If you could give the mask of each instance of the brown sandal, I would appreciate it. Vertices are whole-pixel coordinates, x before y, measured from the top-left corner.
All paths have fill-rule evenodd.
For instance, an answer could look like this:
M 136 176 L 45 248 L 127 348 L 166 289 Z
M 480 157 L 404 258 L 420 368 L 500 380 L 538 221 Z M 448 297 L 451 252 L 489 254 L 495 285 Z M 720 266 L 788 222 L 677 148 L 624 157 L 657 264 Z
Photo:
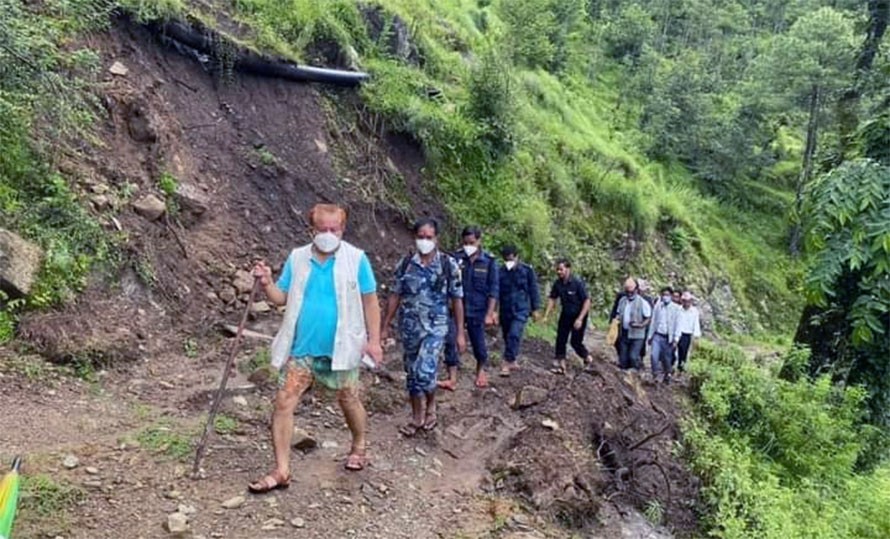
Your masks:
M 346 470 L 353 471 L 360 471 L 364 469 L 368 464 L 369 460 L 366 454 L 354 452 L 349 454 L 344 465 Z
M 274 490 L 285 489 L 289 488 L 291 480 L 291 476 L 284 477 L 276 470 L 257 481 L 248 485 L 249 492 L 256 494 L 263 494 Z

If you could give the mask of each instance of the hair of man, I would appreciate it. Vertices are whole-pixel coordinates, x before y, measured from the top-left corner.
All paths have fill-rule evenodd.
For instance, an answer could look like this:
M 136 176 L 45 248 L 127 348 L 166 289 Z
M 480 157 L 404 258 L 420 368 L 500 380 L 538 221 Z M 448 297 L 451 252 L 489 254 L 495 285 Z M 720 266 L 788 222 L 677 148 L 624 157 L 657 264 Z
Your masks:
M 473 236 L 477 240 L 481 239 L 482 235 L 482 232 L 480 227 L 474 225 L 468 226 L 463 229 L 461 236 L 463 238 L 469 236 Z
M 413 233 L 416 234 L 422 229 L 426 227 L 431 227 L 436 235 L 438 235 L 439 227 L 437 220 L 431 217 L 423 217 L 416 220 L 412 228 Z
M 308 215 L 310 224 L 314 227 L 317 223 L 317 217 L 321 215 L 338 215 L 342 227 L 345 227 L 347 223 L 347 213 L 345 209 L 336 204 L 318 203 L 311 208 Z

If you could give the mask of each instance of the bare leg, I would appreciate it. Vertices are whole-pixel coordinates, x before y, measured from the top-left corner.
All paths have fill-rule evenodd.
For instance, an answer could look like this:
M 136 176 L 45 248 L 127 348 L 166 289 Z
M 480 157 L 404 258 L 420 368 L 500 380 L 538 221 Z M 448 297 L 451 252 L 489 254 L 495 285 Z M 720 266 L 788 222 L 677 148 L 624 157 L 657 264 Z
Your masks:
M 341 388 L 337 393 L 337 398 L 352 436 L 352 444 L 351 453 L 364 454 L 366 447 L 366 435 L 367 415 L 358 393 L 358 388 L 354 387 Z
M 414 396 L 411 396 L 410 399 L 412 409 L 413 423 L 416 426 L 422 426 L 424 418 L 424 400 L 422 395 L 418 395 Z
M 448 366 L 447 370 L 448 372 L 448 377 L 446 380 L 438 382 L 438 387 L 447 390 L 451 391 L 455 390 L 457 386 L 458 374 L 458 366 Z
M 425 394 L 426 403 L 426 407 L 423 424 L 425 430 L 433 430 L 437 424 L 437 406 L 435 400 L 436 394 L 435 390 L 429 392 Z
M 275 407 L 272 417 L 272 438 L 276 463 L 276 469 L 281 477 L 288 477 L 289 475 L 291 445 L 294 425 L 294 413 L 302 395 L 308 389 L 312 382 L 312 374 L 307 370 L 289 366 L 284 385 L 276 394 Z

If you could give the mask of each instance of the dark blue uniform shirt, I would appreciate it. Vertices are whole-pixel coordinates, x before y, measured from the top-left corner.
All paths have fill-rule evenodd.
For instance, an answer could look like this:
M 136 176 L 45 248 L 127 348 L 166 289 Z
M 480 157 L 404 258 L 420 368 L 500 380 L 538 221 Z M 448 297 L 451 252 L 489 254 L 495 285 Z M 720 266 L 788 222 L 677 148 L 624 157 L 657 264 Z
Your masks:
M 525 321 L 532 312 L 540 309 L 540 296 L 536 274 L 531 266 L 520 262 L 512 270 L 508 270 L 505 265 L 501 266 L 499 274 L 500 292 L 499 290 L 500 312 L 502 319 L 517 319 Z
M 461 267 L 464 296 L 465 318 L 484 318 L 487 311 L 489 298 L 499 298 L 499 271 L 495 260 L 491 254 L 481 251 L 472 263 L 463 250 L 461 250 L 454 254 Z

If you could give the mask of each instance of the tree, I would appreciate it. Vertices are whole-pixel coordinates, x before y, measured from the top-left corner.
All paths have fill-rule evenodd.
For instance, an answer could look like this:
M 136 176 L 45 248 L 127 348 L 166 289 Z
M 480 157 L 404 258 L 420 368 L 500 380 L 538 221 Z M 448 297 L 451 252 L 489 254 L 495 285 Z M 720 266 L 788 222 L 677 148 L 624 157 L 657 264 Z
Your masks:
M 837 99 L 842 89 L 847 87 L 851 79 L 855 47 L 853 19 L 845 13 L 830 7 L 823 7 L 799 18 L 786 33 L 776 36 L 772 45 L 772 53 L 765 58 L 764 66 L 775 83 L 774 88 L 780 91 L 791 104 L 805 107 L 806 117 L 805 141 L 800 173 L 795 188 L 794 224 L 789 247 L 792 254 L 796 255 L 800 252 L 801 228 L 800 222 L 805 186 L 813 179 L 814 163 L 820 131 L 825 123 L 823 108 Z
M 811 347 L 810 373 L 814 376 L 827 372 L 845 384 L 865 386 L 869 392 L 870 421 L 885 431 L 885 444 L 890 431 L 890 167 L 866 158 L 847 162 L 817 179 L 807 188 L 804 215 L 807 223 L 806 248 L 812 257 L 805 282 L 808 305 L 799 324 L 796 340 Z M 869 454 L 873 460 L 879 458 L 882 449 L 877 448 Z

